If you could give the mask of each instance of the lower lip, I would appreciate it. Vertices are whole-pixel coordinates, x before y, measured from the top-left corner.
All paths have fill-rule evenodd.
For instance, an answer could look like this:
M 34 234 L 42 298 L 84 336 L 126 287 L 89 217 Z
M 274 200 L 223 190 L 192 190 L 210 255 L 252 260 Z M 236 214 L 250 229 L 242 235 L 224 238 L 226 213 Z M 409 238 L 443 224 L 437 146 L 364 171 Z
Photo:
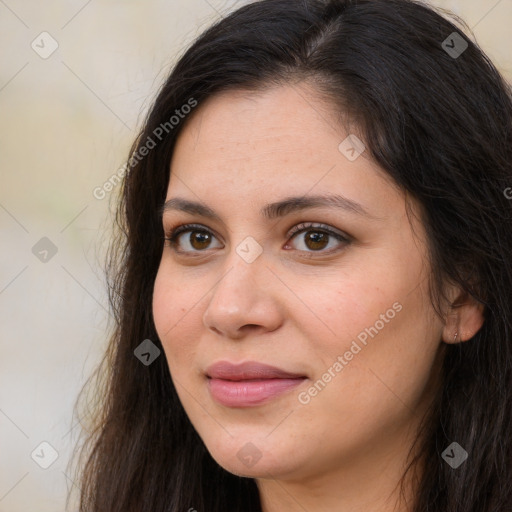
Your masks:
M 214 378 L 208 378 L 208 387 L 213 399 L 222 405 L 230 407 L 247 407 L 256 406 L 272 399 L 300 385 L 306 378 L 275 379 L 234 381 L 225 380 Z

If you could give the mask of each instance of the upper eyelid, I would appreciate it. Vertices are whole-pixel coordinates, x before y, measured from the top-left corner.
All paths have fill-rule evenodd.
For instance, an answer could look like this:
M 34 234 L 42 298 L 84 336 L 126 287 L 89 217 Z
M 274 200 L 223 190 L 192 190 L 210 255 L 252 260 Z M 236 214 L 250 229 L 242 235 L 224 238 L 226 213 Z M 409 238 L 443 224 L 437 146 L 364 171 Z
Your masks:
M 162 223 L 164 232 L 166 237 L 175 233 L 175 231 L 187 225 L 187 229 L 200 229 L 208 231 L 212 233 L 218 237 L 216 230 L 203 224 L 196 222 L 190 221 L 192 222 L 172 222 L 170 221 L 166 222 L 165 217 L 165 213 L 162 218 L 163 222 Z
M 349 235 L 343 231 L 324 223 L 318 222 L 305 221 L 294 225 L 288 232 L 292 235 L 308 229 L 314 230 L 315 229 L 322 230 L 345 237 L 346 238 L 350 238 L 350 235 Z

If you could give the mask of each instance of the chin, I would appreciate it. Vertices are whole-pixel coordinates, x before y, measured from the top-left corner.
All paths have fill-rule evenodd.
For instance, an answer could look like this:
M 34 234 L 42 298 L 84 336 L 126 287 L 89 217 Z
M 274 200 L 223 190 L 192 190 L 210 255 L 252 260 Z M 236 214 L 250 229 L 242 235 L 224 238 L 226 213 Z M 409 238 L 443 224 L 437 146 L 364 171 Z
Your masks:
M 228 438 L 222 446 L 218 444 L 213 448 L 206 444 L 207 448 L 214 459 L 219 465 L 227 471 L 238 476 L 253 478 L 271 478 L 291 472 L 294 469 L 290 467 L 291 461 L 289 455 L 294 449 L 284 450 L 281 442 L 277 443 L 270 443 L 264 436 L 252 437 L 253 441 L 249 440 L 252 436 L 242 436 L 234 438 Z

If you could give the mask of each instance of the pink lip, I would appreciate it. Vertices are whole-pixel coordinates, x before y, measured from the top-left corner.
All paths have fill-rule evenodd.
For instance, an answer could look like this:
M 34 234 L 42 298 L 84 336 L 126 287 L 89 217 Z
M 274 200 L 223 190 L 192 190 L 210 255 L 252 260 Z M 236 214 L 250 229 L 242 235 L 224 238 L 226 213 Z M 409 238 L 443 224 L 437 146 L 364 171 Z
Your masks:
M 255 406 L 266 402 L 299 385 L 305 380 L 307 376 L 288 372 L 275 367 L 251 361 L 239 364 L 233 364 L 226 361 L 220 361 L 210 366 L 206 372 L 208 379 L 208 388 L 214 400 L 223 405 L 230 407 L 246 407 Z

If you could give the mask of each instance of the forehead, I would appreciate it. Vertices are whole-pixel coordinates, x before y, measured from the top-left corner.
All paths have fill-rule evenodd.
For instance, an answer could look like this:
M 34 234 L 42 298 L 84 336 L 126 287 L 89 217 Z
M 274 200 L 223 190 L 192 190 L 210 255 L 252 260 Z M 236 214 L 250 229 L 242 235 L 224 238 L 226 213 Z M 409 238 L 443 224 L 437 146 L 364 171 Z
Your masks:
M 174 191 L 186 196 L 197 195 L 201 198 L 227 196 L 235 191 L 237 198 L 253 203 L 263 196 L 267 199 L 275 192 L 276 197 L 295 195 L 338 193 L 359 202 L 374 203 L 376 209 L 399 197 L 397 189 L 390 195 L 390 189 L 394 188 L 389 178 L 364 152 L 352 162 L 340 151 L 339 146 L 349 134 L 335 119 L 334 107 L 324 102 L 308 86 L 284 85 L 260 91 L 226 91 L 213 96 L 198 106 L 182 130 L 177 140 L 171 164 L 171 175 L 168 196 Z M 374 211 L 377 217 L 385 212 Z

